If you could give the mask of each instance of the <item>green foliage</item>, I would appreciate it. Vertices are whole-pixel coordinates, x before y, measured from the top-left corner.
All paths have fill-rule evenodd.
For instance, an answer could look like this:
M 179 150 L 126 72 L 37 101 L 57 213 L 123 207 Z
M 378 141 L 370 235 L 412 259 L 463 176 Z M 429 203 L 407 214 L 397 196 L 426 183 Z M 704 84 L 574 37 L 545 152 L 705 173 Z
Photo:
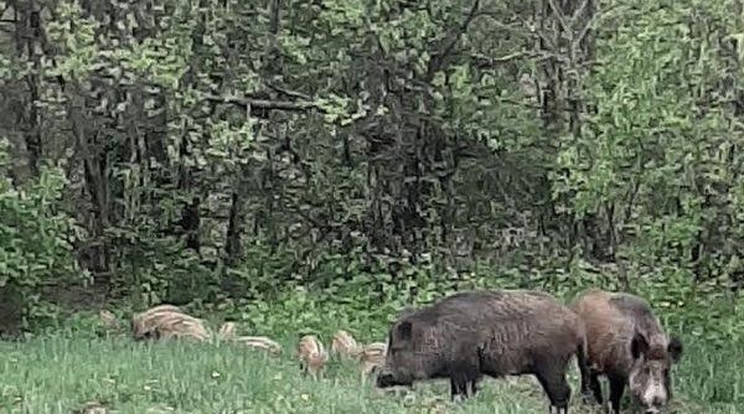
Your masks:
M 4 292 L 10 292 L 1 299 L 13 306 L 22 306 L 22 316 L 42 316 L 32 313 L 39 299 L 40 288 L 47 284 L 54 284 L 77 279 L 83 274 L 77 268 L 72 245 L 82 237 L 82 231 L 73 218 L 63 210 L 61 201 L 66 181 L 60 170 L 52 168 L 42 168 L 39 180 L 19 189 L 14 189 L 8 180 L 0 180 L 0 288 Z M 0 158 L 4 158 L 5 151 L 0 151 Z
M 459 289 L 487 287 L 540 288 L 565 299 L 590 286 L 639 292 L 659 306 L 664 318 L 677 329 L 690 330 L 718 346 L 744 335 L 738 290 L 744 282 L 742 153 L 742 23 L 734 2 L 681 1 L 668 8 L 665 0 L 599 1 L 595 7 L 571 9 L 576 2 L 529 1 L 444 1 L 423 5 L 397 1 L 250 1 L 194 2 L 167 0 L 153 6 L 139 2 L 109 4 L 64 0 L 47 5 L 38 16 L 25 3 L 9 5 L 8 35 L 0 36 L 0 114 L 0 132 L 12 142 L 0 168 L 14 183 L 0 183 L 5 223 L 1 280 L 33 300 L 44 286 L 71 272 L 73 255 L 114 298 L 127 297 L 135 310 L 163 301 L 203 308 L 222 308 L 259 328 L 322 329 L 329 315 L 366 331 L 368 321 L 388 320 L 403 306 L 416 306 Z M 28 304 L 44 320 L 63 310 Z M 88 242 L 69 247 L 83 233 L 72 220 L 84 227 Z M 61 165 L 64 171 L 53 172 L 42 165 Z M 32 37 L 23 30 L 39 25 Z

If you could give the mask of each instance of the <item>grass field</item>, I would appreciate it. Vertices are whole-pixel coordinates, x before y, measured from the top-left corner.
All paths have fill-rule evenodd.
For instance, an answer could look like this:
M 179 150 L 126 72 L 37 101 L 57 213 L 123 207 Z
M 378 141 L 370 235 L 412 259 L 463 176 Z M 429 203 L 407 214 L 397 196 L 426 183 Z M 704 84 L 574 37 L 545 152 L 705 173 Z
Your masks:
M 448 383 L 441 381 L 417 384 L 414 391 L 400 390 L 382 393 L 369 382 L 362 386 L 355 364 L 332 360 L 321 380 L 316 382 L 298 375 L 298 364 L 292 358 L 292 341 L 284 341 L 285 353 L 280 358 L 228 344 L 156 343 L 135 343 L 126 337 L 84 339 L 67 334 L 33 339 L 24 343 L 0 343 L 0 413 L 67 414 L 80 410 L 90 401 L 100 401 L 106 409 L 89 413 L 143 414 L 148 413 L 340 413 L 368 414 L 379 413 L 462 413 L 517 414 L 548 413 L 547 400 L 531 377 L 512 380 L 487 380 L 482 383 L 483 389 L 475 398 L 459 404 L 448 402 Z M 734 346 L 727 350 L 707 351 L 700 344 L 688 338 L 685 357 L 675 373 L 675 399 L 670 413 L 744 413 L 744 380 L 739 368 L 744 368 L 744 347 Z M 600 413 L 599 409 L 589 409 L 573 398 L 571 413 Z M 571 384 L 575 394 L 579 385 L 572 367 Z

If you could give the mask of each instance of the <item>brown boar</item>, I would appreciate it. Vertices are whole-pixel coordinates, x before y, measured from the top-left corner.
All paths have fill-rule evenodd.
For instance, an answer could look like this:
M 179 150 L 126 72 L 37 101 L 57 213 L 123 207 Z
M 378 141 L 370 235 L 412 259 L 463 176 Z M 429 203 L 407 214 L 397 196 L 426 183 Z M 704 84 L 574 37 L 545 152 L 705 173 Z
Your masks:
M 377 378 L 377 386 L 411 385 L 416 380 L 449 378 L 452 399 L 459 395 L 467 397 L 469 384 L 474 394 L 477 382 L 484 374 L 495 378 L 511 375 L 531 374 L 536 376 L 550 400 L 551 406 L 566 412 L 571 392 L 565 376 L 569 361 L 576 354 L 582 375 L 587 375 L 584 327 L 577 315 L 546 293 L 514 290 L 494 290 L 457 293 L 399 319 L 390 329 L 385 364 Z
M 347 358 L 352 357 L 357 357 L 361 351 L 361 349 L 356 341 L 351 334 L 344 330 L 339 330 L 332 336 L 331 349 L 331 354 Z
M 387 344 L 382 342 L 375 342 L 363 346 L 358 354 L 361 365 L 361 369 L 362 381 L 364 381 L 367 376 L 380 369 L 384 365 L 386 350 L 387 352 Z
M 157 339 L 171 339 L 188 338 L 200 341 L 206 341 L 211 337 L 202 320 L 182 313 L 172 312 L 170 313 L 163 313 L 160 318 L 156 319 L 156 323 L 154 327 L 154 337 Z
M 234 338 L 234 342 L 238 343 L 251 348 L 264 350 L 269 352 L 272 354 L 277 355 L 282 353 L 282 349 L 280 345 L 276 342 L 267 337 L 263 336 L 242 336 Z
M 300 360 L 300 367 L 303 375 L 310 374 L 317 381 L 319 371 L 325 366 L 328 359 L 328 356 L 322 343 L 315 335 L 305 335 L 300 340 L 297 347 L 297 355 Z
M 139 340 L 147 338 L 160 339 L 177 338 L 188 337 L 202 341 L 208 339 L 210 335 L 201 319 L 198 319 L 181 312 L 180 309 L 172 305 L 160 305 L 134 316 L 132 320 L 132 324 L 133 336 L 135 340 Z
M 101 325 L 107 329 L 116 330 L 120 330 L 120 325 L 118 320 L 115 315 L 111 312 L 107 310 L 99 310 L 99 318 Z
M 147 338 L 153 333 L 152 329 L 156 325 L 155 321 L 163 314 L 172 312 L 183 313 L 177 306 L 166 304 L 162 304 L 149 309 L 143 312 L 133 315 L 131 322 L 131 327 L 134 339 L 139 340 Z
M 626 387 L 628 387 L 634 404 L 639 406 L 647 414 L 658 413 L 666 407 L 672 395 L 670 370 L 671 366 L 679 361 L 682 355 L 683 347 L 682 342 L 676 337 L 667 335 L 647 301 L 637 296 L 626 293 L 612 293 L 596 289 L 591 289 L 575 299 L 571 307 L 583 320 L 586 328 L 588 361 L 590 368 L 589 382 L 588 386 L 592 391 L 597 402 L 603 404 L 602 392 L 598 378 L 601 374 L 606 376 L 610 385 L 610 403 L 614 413 L 618 414 L 620 409 L 620 401 Z

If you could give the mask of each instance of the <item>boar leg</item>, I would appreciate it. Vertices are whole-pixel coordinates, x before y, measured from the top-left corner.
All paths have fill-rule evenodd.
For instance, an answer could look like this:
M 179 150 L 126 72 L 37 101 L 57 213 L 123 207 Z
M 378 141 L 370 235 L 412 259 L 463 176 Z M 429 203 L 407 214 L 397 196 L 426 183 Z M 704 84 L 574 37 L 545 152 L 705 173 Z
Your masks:
M 570 398 L 571 390 L 565 377 L 565 366 L 562 370 L 559 364 L 539 364 L 535 375 L 542 386 L 550 401 L 552 412 L 552 407 L 556 407 L 558 413 L 568 413 L 568 405 Z
M 377 367 L 376 365 L 365 362 L 363 365 L 361 372 L 361 378 L 363 385 L 365 382 L 367 377 L 370 376 L 376 371 Z
M 459 386 L 456 381 L 454 377 L 450 377 L 450 400 L 454 403 L 459 394 Z
M 581 379 L 581 392 L 583 399 L 588 403 L 593 389 L 593 384 L 592 371 L 589 367 L 587 361 L 585 350 L 583 345 L 580 345 L 577 350 L 577 361 Z
M 451 399 L 453 402 L 457 396 L 461 400 L 467 398 L 469 395 L 469 384 L 474 380 L 470 378 L 467 374 L 463 373 L 457 373 L 450 376 L 451 395 Z
M 594 398 L 598 404 L 603 405 L 603 398 L 601 385 L 599 381 L 599 374 L 595 371 L 592 370 L 590 373 L 590 387 L 593 393 Z
M 480 371 L 478 361 L 474 361 L 467 358 L 464 358 L 451 364 L 449 368 L 451 387 L 452 399 L 454 399 L 455 395 L 460 395 L 466 398 L 468 397 L 469 389 L 469 384 L 477 379 L 480 374 Z
M 479 389 L 478 386 L 478 382 L 479 378 L 475 378 L 470 381 L 471 391 L 471 395 L 474 396 L 475 396 Z
M 463 387 L 463 381 L 457 376 L 454 375 L 450 377 L 451 401 L 455 402 L 456 401 L 461 401 L 466 393 L 462 392 L 464 388 L 468 388 L 467 387 L 466 383 Z
M 622 396 L 624 392 L 625 384 L 625 380 L 621 377 L 614 375 L 608 375 L 610 386 L 610 394 L 609 399 L 611 404 L 612 410 L 614 414 L 620 414 L 620 404 Z

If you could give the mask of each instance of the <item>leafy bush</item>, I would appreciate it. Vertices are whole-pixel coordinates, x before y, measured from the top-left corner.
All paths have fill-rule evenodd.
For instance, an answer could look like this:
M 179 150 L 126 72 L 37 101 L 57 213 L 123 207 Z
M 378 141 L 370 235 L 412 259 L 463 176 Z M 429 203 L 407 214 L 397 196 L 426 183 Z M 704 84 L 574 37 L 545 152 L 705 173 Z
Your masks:
M 326 282 L 307 283 L 293 282 L 275 286 L 270 295 L 256 294 L 250 297 L 218 298 L 217 303 L 195 308 L 194 312 L 240 321 L 251 334 L 293 333 L 299 334 L 311 332 L 329 337 L 336 329 L 348 329 L 364 341 L 384 340 L 389 325 L 404 307 L 418 307 L 459 290 L 490 288 L 522 288 L 543 290 L 552 294 L 565 303 L 569 303 L 581 291 L 595 287 L 611 290 L 625 290 L 622 282 L 625 278 L 631 292 L 641 295 L 649 301 L 668 330 L 692 339 L 704 340 L 710 347 L 723 347 L 734 341 L 744 341 L 744 302 L 739 295 L 724 294 L 727 290 L 711 281 L 694 285 L 689 283 L 689 272 L 672 266 L 659 269 L 620 269 L 613 267 L 598 269 L 578 259 L 567 268 L 544 262 L 539 271 L 534 269 L 478 267 L 475 271 L 465 274 L 451 274 L 433 264 L 412 264 L 406 260 L 380 259 L 376 266 L 362 270 L 358 258 L 352 256 L 326 262 L 322 267 L 334 274 Z M 388 270 L 391 261 L 397 265 L 395 274 Z M 270 274 L 263 274 L 261 280 L 270 280 Z
M 66 181 L 61 171 L 55 168 L 41 168 L 39 179 L 19 189 L 15 189 L 7 178 L 0 180 L 0 292 L 3 296 L 0 301 L 11 307 L 18 320 L 9 323 L 13 325 L 24 319 L 27 326 L 37 317 L 41 318 L 42 314 L 35 314 L 36 307 L 39 303 L 41 287 L 52 284 L 58 284 L 71 277 L 80 276 L 72 250 L 72 244 L 82 236 L 80 228 L 72 218 L 62 209 L 61 200 Z M 7 326 L 6 330 L 12 330 L 18 326 Z

